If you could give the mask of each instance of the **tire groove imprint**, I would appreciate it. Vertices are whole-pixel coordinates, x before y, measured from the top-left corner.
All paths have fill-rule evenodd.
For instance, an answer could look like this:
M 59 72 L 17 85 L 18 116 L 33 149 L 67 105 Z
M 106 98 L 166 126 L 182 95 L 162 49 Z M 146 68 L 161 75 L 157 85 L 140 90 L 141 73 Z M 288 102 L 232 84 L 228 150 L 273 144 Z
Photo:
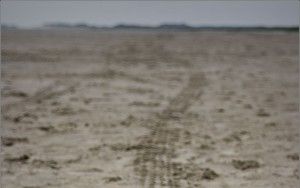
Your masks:
M 202 87 L 205 83 L 205 79 L 202 73 L 197 72 L 192 74 L 191 75 L 186 86 L 182 88 L 181 92 L 171 100 L 168 106 L 163 110 L 161 114 L 154 117 L 150 122 L 151 129 L 150 134 L 144 136 L 141 141 L 141 149 L 137 151 L 135 162 L 135 170 L 143 187 L 151 188 L 160 187 L 166 187 L 175 188 L 180 187 L 180 179 L 176 175 L 176 163 L 171 161 L 174 157 L 176 144 L 179 140 L 181 132 L 180 130 L 168 126 L 172 120 L 178 120 L 181 116 L 185 114 L 187 110 L 192 104 L 202 94 Z

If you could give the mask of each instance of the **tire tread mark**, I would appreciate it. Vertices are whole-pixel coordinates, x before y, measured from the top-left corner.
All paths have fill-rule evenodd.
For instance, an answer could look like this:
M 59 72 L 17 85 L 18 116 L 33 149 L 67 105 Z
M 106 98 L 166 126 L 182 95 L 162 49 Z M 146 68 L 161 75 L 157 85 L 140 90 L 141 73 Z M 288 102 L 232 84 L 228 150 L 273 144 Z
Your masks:
M 149 135 L 144 136 L 141 141 L 142 149 L 137 151 L 135 162 L 135 170 L 140 179 L 140 183 L 143 187 L 150 188 L 160 187 L 179 188 L 180 184 L 179 180 L 176 176 L 175 171 L 176 164 L 172 162 L 174 155 L 177 141 L 179 143 L 179 138 L 182 133 L 181 129 L 172 128 L 168 128 L 168 123 L 175 119 L 180 119 L 181 116 L 185 114 L 187 110 L 192 104 L 202 93 L 202 87 L 205 82 L 204 75 L 201 73 L 192 73 L 186 86 L 182 88 L 178 95 L 174 97 L 160 115 L 156 116 L 149 122 L 151 130 Z

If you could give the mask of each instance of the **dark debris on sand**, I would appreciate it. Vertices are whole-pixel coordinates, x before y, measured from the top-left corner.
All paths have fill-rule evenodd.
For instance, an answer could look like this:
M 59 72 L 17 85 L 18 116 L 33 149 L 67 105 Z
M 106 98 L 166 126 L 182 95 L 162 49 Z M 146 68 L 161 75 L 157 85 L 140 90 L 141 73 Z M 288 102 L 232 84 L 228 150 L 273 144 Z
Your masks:
M 220 176 L 214 171 L 208 168 L 205 168 L 201 177 L 202 179 L 211 180 L 215 179 L 216 178 Z
M 123 180 L 122 179 L 122 178 L 118 176 L 114 177 L 108 177 L 104 178 L 107 184 L 108 183 L 115 182 Z
M 298 153 L 295 153 L 287 155 L 287 158 L 291 160 L 295 160 L 293 161 L 299 160 L 299 154 Z
M 16 157 L 9 157 L 5 158 L 5 161 L 10 162 L 22 162 L 23 163 L 29 160 L 31 158 L 27 155 L 26 154 Z
M 246 161 L 240 160 L 234 160 L 233 159 L 232 164 L 236 169 L 242 170 L 246 170 L 250 169 L 259 168 L 260 166 L 260 165 L 257 161 L 251 160 L 244 160 Z

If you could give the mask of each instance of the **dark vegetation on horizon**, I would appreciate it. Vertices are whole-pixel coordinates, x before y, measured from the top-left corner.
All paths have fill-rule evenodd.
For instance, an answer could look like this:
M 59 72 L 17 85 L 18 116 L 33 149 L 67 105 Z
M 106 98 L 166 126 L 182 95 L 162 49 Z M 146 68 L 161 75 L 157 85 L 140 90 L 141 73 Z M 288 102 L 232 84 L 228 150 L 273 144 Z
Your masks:
M 216 30 L 231 31 L 282 31 L 294 31 L 298 32 L 299 30 L 299 26 L 276 26 L 272 27 L 266 26 L 192 26 L 185 24 L 162 24 L 158 26 L 137 25 L 133 24 L 120 24 L 113 26 L 109 27 L 105 26 L 97 26 L 84 23 L 71 24 L 65 23 L 47 23 L 49 24 L 45 24 L 41 27 L 48 28 L 63 28 L 86 29 L 90 29 L 97 30 L 95 29 L 122 30 L 164 30 L 187 31 L 198 31 L 205 30 L 212 31 Z M 20 28 L 14 25 L 1 24 L 1 28 L 4 29 L 18 29 Z

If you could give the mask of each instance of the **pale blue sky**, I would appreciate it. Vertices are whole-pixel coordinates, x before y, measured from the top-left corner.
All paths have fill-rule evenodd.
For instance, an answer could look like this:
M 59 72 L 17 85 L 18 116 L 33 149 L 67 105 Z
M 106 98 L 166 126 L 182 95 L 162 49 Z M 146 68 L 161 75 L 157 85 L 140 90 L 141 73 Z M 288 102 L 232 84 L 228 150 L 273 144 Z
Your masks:
M 226 26 L 231 25 L 258 26 L 256 25 L 267 26 L 284 26 L 299 25 L 299 1 L 289 1 L 285 0 L 279 1 L 148 1 L 144 2 L 132 1 L 46 1 L 1 1 L 1 23 L 14 24 L 20 26 L 27 27 L 38 26 L 45 23 L 56 22 L 77 23 L 82 22 L 99 26 L 104 25 L 108 26 L 121 23 L 151 25 L 157 25 L 163 23 L 184 23 L 192 25 L 221 25 Z

